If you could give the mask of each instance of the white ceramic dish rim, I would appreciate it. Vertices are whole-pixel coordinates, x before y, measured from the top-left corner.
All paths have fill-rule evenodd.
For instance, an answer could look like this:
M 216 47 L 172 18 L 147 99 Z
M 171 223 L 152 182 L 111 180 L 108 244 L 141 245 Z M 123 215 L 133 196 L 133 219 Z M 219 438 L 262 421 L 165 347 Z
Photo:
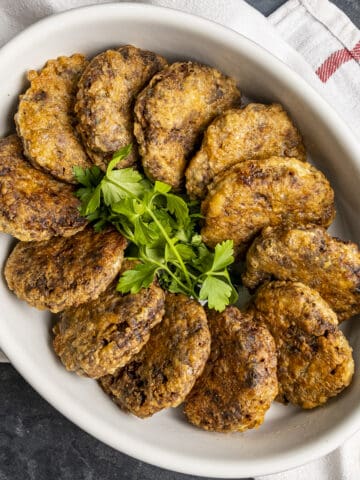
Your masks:
M 339 446 L 360 428 L 360 405 L 350 414 L 334 427 L 308 444 L 285 453 L 280 453 L 269 459 L 256 463 L 242 459 L 221 464 L 210 459 L 190 464 L 186 456 L 176 453 L 165 453 L 158 447 L 142 449 L 139 441 L 130 441 L 125 432 L 118 432 L 114 436 L 111 431 L 104 431 L 100 422 L 72 402 L 70 395 L 54 383 L 50 386 L 44 382 L 41 373 L 34 370 L 31 358 L 24 357 L 19 346 L 3 331 L 1 337 L 1 347 L 17 370 L 43 397 L 68 418 L 90 434 L 107 444 L 124 453 L 160 467 L 189 474 L 223 477 L 253 476 L 272 473 L 289 469 L 311 461 L 330 452 Z M 322 118 L 324 123 L 334 134 L 354 163 L 360 166 L 360 161 L 357 160 L 359 145 L 355 137 L 335 111 L 321 98 L 319 94 L 300 77 L 279 60 L 250 40 L 233 31 L 211 21 L 175 10 L 141 4 L 122 3 L 97 5 L 83 7 L 48 17 L 31 26 L 14 38 L 0 50 L 0 65 L 7 60 L 11 54 L 25 42 L 31 42 L 36 36 L 43 35 L 44 31 L 51 32 L 52 27 L 60 20 L 64 22 L 75 22 L 78 15 L 96 18 L 103 18 L 113 15 L 114 11 L 135 15 L 143 15 L 145 8 L 148 21 L 156 20 L 168 25 L 177 25 L 181 22 L 188 23 L 195 29 L 208 35 L 210 29 L 212 35 L 221 37 L 223 44 L 231 46 L 238 45 L 245 55 L 251 56 L 273 73 L 280 79 L 286 77 L 293 91 L 306 103 L 312 105 L 312 109 Z

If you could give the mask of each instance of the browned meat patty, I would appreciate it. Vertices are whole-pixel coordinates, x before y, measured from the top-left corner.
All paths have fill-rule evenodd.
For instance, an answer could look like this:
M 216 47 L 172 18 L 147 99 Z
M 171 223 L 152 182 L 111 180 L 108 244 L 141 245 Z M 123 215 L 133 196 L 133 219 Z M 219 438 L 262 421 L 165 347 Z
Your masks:
M 123 295 L 116 291 L 117 279 L 97 299 L 85 304 L 64 311 L 60 316 L 60 320 L 53 329 L 55 336 L 53 344 L 56 352 L 67 369 L 81 375 L 96 378 L 109 374 L 113 374 L 117 369 L 126 365 L 135 354 L 139 352 L 150 338 L 150 330 L 161 321 L 164 314 L 164 305 L 165 295 L 162 289 L 154 284 L 136 294 Z M 126 265 L 126 269 L 131 267 Z
M 29 71 L 27 76 L 30 83 L 28 90 L 21 96 L 17 113 L 15 119 L 18 133 L 23 142 L 25 154 L 34 166 L 42 169 L 61 180 L 72 183 L 76 183 L 73 172 L 73 166 L 79 166 L 85 169 L 91 165 L 78 138 L 74 127 L 75 121 L 73 110 L 78 80 L 87 63 L 84 56 L 79 54 L 75 54 L 70 57 L 60 57 L 54 60 L 49 60 L 40 72 Z
M 308 409 L 324 404 L 328 399 L 337 395 L 350 384 L 354 371 L 354 363 L 352 355 L 352 349 L 345 337 L 338 327 L 336 315 L 316 291 L 299 282 L 287 282 L 277 281 L 266 284 L 257 291 L 253 308 L 256 319 L 268 327 L 275 340 L 278 360 L 277 372 L 279 384 L 279 400 L 284 403 L 290 402 L 303 408 Z
M 186 186 L 188 194 L 193 198 L 205 198 L 207 191 L 207 187 L 218 174 L 235 164 L 246 160 L 268 158 L 273 156 L 288 157 L 294 157 L 306 161 L 306 155 L 301 136 L 287 114 L 279 104 L 267 105 L 252 103 L 241 109 L 230 109 L 215 119 L 206 130 L 201 148 L 191 160 L 186 171 Z
M 75 198 L 73 187 L 57 181 L 50 176 L 33 168 L 26 160 L 23 155 L 21 142 L 15 134 L 0 140 L 0 230 L 24 241 L 39 240 L 46 240 L 54 236 L 71 236 L 85 228 L 87 221 L 79 213 L 79 201 Z
M 217 70 L 211 67 L 191 62 L 179 62 L 171 65 L 154 76 L 147 87 L 138 96 L 135 106 L 135 123 L 134 132 L 137 139 L 144 169 L 149 178 L 153 180 L 160 180 L 178 189 L 182 186 L 185 168 L 189 157 L 193 152 L 201 134 L 213 118 L 228 108 L 240 103 L 240 93 L 234 80 L 222 74 Z
M 210 188 L 209 193 L 202 205 L 202 212 L 205 218 L 205 224 L 201 232 L 204 242 L 213 248 L 217 243 L 227 239 L 232 239 L 240 252 L 264 226 L 282 224 L 290 227 L 298 225 L 311 224 L 327 226 L 331 223 L 334 217 L 334 193 L 329 183 L 323 174 L 311 165 L 293 158 L 272 157 L 267 159 L 244 161 L 232 167 L 217 178 Z
M 120 270 L 123 258 L 123 252 L 126 246 L 127 242 L 117 231 L 110 229 L 97 233 L 90 227 L 69 238 L 56 237 L 47 241 L 37 242 L 19 242 L 10 255 L 5 266 L 5 277 L 9 287 L 20 299 L 39 309 L 48 309 L 55 313 L 74 306 L 96 299 L 108 286 L 114 279 Z
M 337 314 L 339 321 L 343 321 L 360 312 L 360 252 L 357 245 L 331 236 L 321 227 L 300 227 L 292 229 L 287 229 L 280 226 L 276 228 L 266 227 L 260 236 L 255 239 L 246 256 L 246 270 L 242 276 L 244 285 L 251 289 L 255 288 L 266 280 L 273 279 L 299 281 L 318 291 L 323 298 Z
M 257 427 L 263 423 L 265 414 L 278 392 L 278 384 L 276 376 L 276 355 L 274 341 L 269 332 L 265 327 L 253 321 L 252 317 L 241 313 L 235 306 L 231 306 L 221 313 L 208 311 L 208 320 L 212 340 L 210 356 L 203 373 L 186 399 L 184 411 L 187 418 L 193 424 L 206 430 L 222 432 L 243 431 Z
M 152 330 L 150 340 L 138 354 L 132 358 L 131 362 L 113 376 L 106 376 L 99 380 L 103 388 L 121 408 L 141 418 L 150 416 L 165 408 L 178 406 L 185 398 L 192 388 L 196 380 L 202 372 L 210 351 L 210 338 L 205 311 L 197 302 L 183 295 L 167 294 L 165 304 L 165 315 L 161 323 Z
M 166 66 L 167 62 L 164 58 L 149 51 L 128 45 L 115 50 L 109 50 L 101 53 L 92 59 L 82 75 L 78 86 L 77 101 L 75 105 L 75 111 L 79 120 L 78 127 L 88 154 L 95 164 L 104 170 L 115 151 L 132 142 L 133 149 L 127 160 L 122 162 L 118 167 L 126 167 L 131 165 L 135 162 L 137 154 L 133 131 L 133 103 L 138 93 L 148 82 L 154 74 Z

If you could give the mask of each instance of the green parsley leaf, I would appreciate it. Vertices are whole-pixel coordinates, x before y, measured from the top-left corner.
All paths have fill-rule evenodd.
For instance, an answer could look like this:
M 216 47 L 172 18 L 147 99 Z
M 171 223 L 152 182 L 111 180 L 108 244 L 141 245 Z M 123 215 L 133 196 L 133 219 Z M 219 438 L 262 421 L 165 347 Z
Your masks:
M 97 185 L 101 179 L 105 175 L 101 171 L 99 167 L 95 166 L 85 169 L 80 168 L 82 167 L 74 166 L 73 168 L 73 172 L 77 182 L 84 186 L 89 188 Z
M 105 218 L 103 218 L 94 223 L 94 229 L 96 232 L 100 232 L 105 227 L 107 223 L 107 219 Z
M 232 289 L 230 285 L 223 281 L 219 279 L 214 277 L 208 276 L 204 281 L 201 287 L 199 295 L 199 299 L 203 301 L 207 301 L 209 308 L 214 309 L 220 312 L 224 310 L 227 305 L 229 304 L 229 300 L 232 293 Z
M 155 263 L 160 264 L 164 262 L 163 252 L 163 248 L 152 248 L 145 246 L 144 251 L 142 250 L 141 249 L 140 256 L 149 260 Z
M 195 258 L 196 253 L 191 247 L 191 246 L 181 243 L 177 243 L 176 246 L 176 250 L 179 252 L 181 256 L 185 261 L 189 261 Z M 178 260 L 177 259 L 173 251 L 174 250 L 171 250 L 169 245 L 167 244 L 165 248 L 165 258 L 169 261 L 175 262 Z
M 188 218 L 189 212 L 188 208 L 184 200 L 180 197 L 176 195 L 172 194 L 168 194 L 166 197 L 167 203 L 167 207 L 170 213 L 175 215 L 176 218 L 180 224 L 184 224 L 186 219 Z
M 104 188 L 111 190 L 111 193 L 115 198 L 114 202 L 116 202 L 123 198 L 130 196 L 134 196 L 135 197 L 140 195 L 143 193 L 144 187 L 141 183 L 142 177 L 140 173 L 135 170 L 131 168 L 124 168 L 126 169 L 116 170 L 106 174 L 104 185 L 103 189 Z M 110 205 L 112 201 L 111 199 L 109 205 Z
M 154 280 L 155 273 L 158 268 L 156 265 L 149 263 L 141 263 L 136 265 L 133 269 L 125 271 L 121 276 L 118 283 L 117 287 L 117 291 L 123 293 L 127 293 L 129 292 L 134 294 L 139 292 L 143 288 L 148 288 Z
M 194 246 L 200 246 L 202 243 L 202 238 L 200 234 L 194 234 L 191 239 L 191 244 Z
M 217 271 L 222 270 L 233 263 L 234 259 L 233 252 L 234 254 L 233 245 L 233 240 L 227 240 L 220 243 L 215 246 L 214 259 L 213 261 L 212 270 Z
M 90 197 L 87 202 L 85 210 L 85 215 L 89 215 L 93 213 L 99 208 L 100 204 L 101 184 L 101 182 L 95 189 Z
M 142 220 L 140 216 L 136 216 L 138 217 L 134 219 L 134 234 L 137 240 L 137 244 L 146 246 L 147 245 L 151 245 L 157 238 L 156 232 L 152 229 L 150 225 Z
M 197 256 L 193 259 L 192 263 L 195 268 L 200 272 L 204 273 L 211 272 L 213 263 L 214 254 L 207 248 L 205 244 L 201 243 L 201 244 L 195 246 L 197 252 Z
M 155 181 L 154 187 L 154 191 L 160 193 L 164 194 L 168 193 L 171 189 L 171 186 L 167 184 L 160 181 Z
M 123 160 L 127 158 L 127 157 L 131 152 L 132 148 L 132 144 L 123 147 L 116 152 L 114 154 L 111 161 L 108 164 L 106 173 L 107 175 Z

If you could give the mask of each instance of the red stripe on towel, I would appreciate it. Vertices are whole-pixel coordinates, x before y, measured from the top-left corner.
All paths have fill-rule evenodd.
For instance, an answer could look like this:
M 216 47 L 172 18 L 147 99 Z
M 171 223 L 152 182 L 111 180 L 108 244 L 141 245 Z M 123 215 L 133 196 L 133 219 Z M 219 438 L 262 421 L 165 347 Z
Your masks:
M 349 61 L 353 59 L 360 62 L 360 42 L 358 42 L 352 50 L 342 49 L 335 52 L 330 55 L 316 71 L 316 73 L 322 82 L 326 83 L 329 78 L 337 71 L 340 66 Z

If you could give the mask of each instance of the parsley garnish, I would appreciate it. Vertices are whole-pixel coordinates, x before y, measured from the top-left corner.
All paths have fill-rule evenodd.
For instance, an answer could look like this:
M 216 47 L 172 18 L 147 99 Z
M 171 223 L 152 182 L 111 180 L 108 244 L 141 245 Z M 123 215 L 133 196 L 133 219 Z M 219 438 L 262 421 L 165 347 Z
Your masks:
M 82 185 L 75 193 L 81 202 L 80 213 L 94 223 L 95 230 L 100 231 L 108 222 L 114 225 L 133 245 L 133 257 L 140 261 L 133 269 L 126 271 L 119 280 L 117 290 L 123 293 L 136 293 L 150 285 L 156 276 L 161 286 L 172 293 L 182 293 L 208 303 L 209 308 L 221 311 L 230 303 L 234 303 L 237 298 L 237 292 L 232 284 L 227 268 L 234 261 L 232 240 L 227 240 L 217 245 L 213 252 L 203 243 L 198 231 L 198 222 L 201 217 L 198 203 L 186 201 L 186 197 L 172 193 L 170 185 L 157 181 L 153 184 L 139 172 L 131 168 L 115 169 L 116 165 L 130 154 L 131 144 L 116 152 L 108 166 L 105 175 L 96 165 L 89 169 L 74 167 L 74 173 L 78 182 Z

